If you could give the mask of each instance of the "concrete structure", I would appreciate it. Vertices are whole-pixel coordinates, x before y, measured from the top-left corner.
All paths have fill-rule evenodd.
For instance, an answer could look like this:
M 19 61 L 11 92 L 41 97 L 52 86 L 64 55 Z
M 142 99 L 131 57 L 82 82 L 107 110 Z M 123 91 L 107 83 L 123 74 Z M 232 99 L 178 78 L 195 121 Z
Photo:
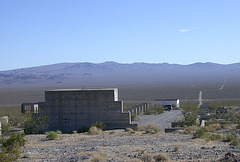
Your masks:
M 199 100 L 198 98 L 199 102 L 198 107 L 199 109 L 203 103 L 202 102 L 202 91 L 200 91 L 199 94 Z
M 154 105 L 163 105 L 161 106 L 168 105 L 173 105 L 171 106 L 179 108 L 180 106 L 180 100 L 178 99 L 155 99 L 155 101 L 152 101 L 151 104 Z
M 203 114 L 208 114 L 210 110 L 210 104 L 209 103 L 205 103 L 201 105 L 200 108 L 200 113 Z
M 25 114 L 28 112 L 37 113 L 38 113 L 39 107 L 41 104 L 41 103 L 41 102 L 37 103 L 25 103 L 21 104 L 21 112 Z M 43 102 L 42 105 L 44 105 L 44 104 Z
M 210 112 L 209 114 L 210 110 L 210 104 L 208 103 L 203 103 L 200 107 L 200 114 L 199 112 L 198 116 L 199 114 L 200 126 L 205 126 L 206 122 L 210 119 Z
M 118 100 L 118 91 L 117 87 L 112 89 L 73 89 L 53 90 L 45 92 L 45 103 L 41 108 L 45 114 L 49 117 L 49 120 L 47 130 L 60 130 L 65 133 L 72 133 L 72 131 L 77 130 L 83 127 L 89 127 L 93 124 L 97 122 L 102 122 L 107 125 L 105 129 L 123 129 L 128 127 L 132 128 L 136 128 L 138 126 L 135 124 L 131 124 L 131 117 L 129 112 L 123 113 L 123 102 Z
M 143 115 L 149 107 L 149 104 L 147 103 L 143 103 L 133 106 L 127 110 L 128 112 L 136 115 Z

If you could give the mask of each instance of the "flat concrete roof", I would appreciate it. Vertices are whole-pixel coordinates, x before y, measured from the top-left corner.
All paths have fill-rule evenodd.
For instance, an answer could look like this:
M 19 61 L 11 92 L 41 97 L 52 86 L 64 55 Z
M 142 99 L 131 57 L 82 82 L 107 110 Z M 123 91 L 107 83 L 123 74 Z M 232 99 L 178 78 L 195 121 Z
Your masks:
M 92 89 L 86 89 L 81 88 L 77 89 L 62 89 L 48 90 L 45 91 L 49 92 L 62 92 L 67 91 L 65 92 L 74 91 L 97 91 L 112 90 L 118 90 L 118 88 L 106 88 Z

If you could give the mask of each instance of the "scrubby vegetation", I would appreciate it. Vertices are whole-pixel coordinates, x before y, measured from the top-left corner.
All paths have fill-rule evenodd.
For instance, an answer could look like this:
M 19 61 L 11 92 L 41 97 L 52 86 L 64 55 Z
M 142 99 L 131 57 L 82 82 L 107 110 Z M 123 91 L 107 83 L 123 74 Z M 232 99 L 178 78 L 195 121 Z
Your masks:
M 126 127 L 125 132 L 134 133 L 136 132 L 131 128 L 127 128 Z
M 191 126 L 196 125 L 196 123 L 197 115 L 195 114 L 188 114 L 184 115 L 184 118 L 180 121 L 178 122 L 178 126 L 182 127 L 187 126 Z
M 236 108 L 236 105 L 240 105 L 238 104 L 240 103 L 227 101 L 228 102 L 210 102 L 209 115 L 210 113 L 210 120 L 207 121 L 205 126 L 203 127 L 199 127 L 199 124 L 197 119 L 197 115 L 200 111 L 199 107 L 198 109 L 196 103 L 184 103 L 181 105 L 184 113 L 184 119 L 178 122 L 178 126 L 185 127 L 185 132 L 193 135 L 193 138 L 201 138 L 206 140 L 207 141 L 218 141 L 229 142 L 230 145 L 239 145 L 239 132 L 237 131 L 233 131 L 238 129 L 240 122 L 240 112 L 239 108 Z M 227 108 L 227 111 L 223 113 L 216 115 L 217 108 L 219 107 L 223 107 L 224 106 L 234 107 L 232 108 Z
M 9 136 L 2 136 L 0 139 L 0 146 L 1 150 L 0 155 L 0 161 L 4 162 L 15 161 L 20 157 L 20 148 L 24 146 L 26 142 L 24 138 L 25 135 L 23 134 L 12 134 Z
M 155 115 L 163 113 L 164 111 L 163 107 L 156 105 L 155 106 L 151 106 L 146 110 L 145 115 Z
M 49 131 L 51 132 L 48 132 L 47 136 L 45 137 L 50 140 L 54 140 L 58 138 L 58 136 L 57 132 L 53 131 Z
M 90 128 L 88 132 L 90 135 L 97 135 L 103 132 L 102 131 L 100 128 L 99 128 L 95 126 L 94 126 L 90 127 Z
M 106 127 L 106 126 L 107 125 L 102 122 L 98 122 L 97 120 L 97 122 L 91 125 L 91 127 L 96 127 L 102 130 L 103 129 Z
M 48 117 L 42 113 L 36 114 L 29 112 L 26 115 L 27 119 L 24 124 L 24 132 L 27 134 L 40 133 L 46 126 L 48 121 Z
M 157 125 L 153 124 L 147 124 L 149 125 L 144 125 L 138 126 L 138 130 L 140 131 L 144 131 L 146 133 L 155 134 L 159 132 L 159 127 Z
M 9 120 L 9 121 L 8 125 L 4 125 L 4 130 L 5 128 L 14 127 L 23 128 L 25 132 L 25 134 L 39 133 L 46 125 L 48 121 L 48 117 L 40 110 L 38 111 L 41 113 L 37 114 L 34 114 L 29 112 L 25 114 L 22 114 L 21 112 L 21 108 L 18 106 L 0 106 L 0 116 L 8 116 Z
M 141 158 L 142 161 L 146 162 L 150 162 L 154 161 L 158 162 L 159 161 L 164 161 L 162 162 L 166 161 L 170 161 L 169 157 L 165 154 L 159 154 L 155 155 L 149 154 L 143 154 L 143 156 Z

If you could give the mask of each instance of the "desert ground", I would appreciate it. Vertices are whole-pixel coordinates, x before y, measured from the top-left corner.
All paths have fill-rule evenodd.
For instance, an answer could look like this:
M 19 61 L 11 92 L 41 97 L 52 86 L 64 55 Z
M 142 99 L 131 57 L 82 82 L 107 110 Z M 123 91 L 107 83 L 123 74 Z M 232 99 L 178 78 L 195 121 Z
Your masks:
M 145 125 L 154 124 L 160 128 L 159 132 L 155 134 L 147 133 L 144 131 L 136 131 L 114 130 L 102 131 L 95 135 L 91 135 L 87 133 L 59 134 L 59 138 L 55 140 L 48 140 L 45 135 L 27 135 L 26 137 L 27 143 L 25 147 L 22 151 L 22 155 L 19 161 L 117 161 L 159 161 L 163 160 L 168 161 L 223 161 L 240 160 L 240 146 L 231 146 L 229 142 L 215 141 L 205 141 L 207 140 L 198 138 L 194 139 L 192 134 L 187 133 L 183 130 L 179 130 L 172 133 L 165 133 L 163 128 L 169 128 L 171 122 L 179 120 L 182 118 L 181 110 L 174 110 L 169 112 L 168 111 L 158 115 L 145 115 L 139 116 L 138 120 L 134 122 L 140 125 Z M 229 133 L 237 134 L 239 139 L 240 129 L 230 129 L 219 130 L 217 134 L 225 135 Z
M 27 143 L 22 152 L 22 156 L 18 161 L 153 161 L 161 160 L 176 161 L 214 161 L 229 160 L 233 155 L 239 162 L 240 158 L 240 148 L 235 146 L 231 146 L 226 142 L 214 142 L 216 141 L 207 142 L 203 139 L 193 139 L 191 135 L 180 132 L 172 133 L 168 133 L 160 132 L 156 134 L 146 134 L 143 132 L 138 132 L 132 133 L 121 130 L 114 130 L 112 131 L 105 131 L 98 135 L 88 135 L 87 133 L 69 134 L 61 134 L 59 139 L 55 140 L 47 140 L 45 135 L 27 135 L 26 137 Z

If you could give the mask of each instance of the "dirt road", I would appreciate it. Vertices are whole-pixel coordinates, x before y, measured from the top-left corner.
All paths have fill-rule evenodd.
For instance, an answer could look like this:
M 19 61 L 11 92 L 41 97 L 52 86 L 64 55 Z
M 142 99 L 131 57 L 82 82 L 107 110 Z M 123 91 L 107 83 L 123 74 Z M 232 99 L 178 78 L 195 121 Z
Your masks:
M 171 122 L 175 122 L 181 120 L 183 116 L 182 111 L 180 110 L 173 110 L 171 111 L 167 111 L 162 114 L 156 115 L 145 115 L 139 116 L 139 120 L 132 122 L 140 125 L 147 125 L 153 123 L 159 126 L 160 128 L 160 130 L 164 131 L 165 128 L 170 128 L 171 126 Z

